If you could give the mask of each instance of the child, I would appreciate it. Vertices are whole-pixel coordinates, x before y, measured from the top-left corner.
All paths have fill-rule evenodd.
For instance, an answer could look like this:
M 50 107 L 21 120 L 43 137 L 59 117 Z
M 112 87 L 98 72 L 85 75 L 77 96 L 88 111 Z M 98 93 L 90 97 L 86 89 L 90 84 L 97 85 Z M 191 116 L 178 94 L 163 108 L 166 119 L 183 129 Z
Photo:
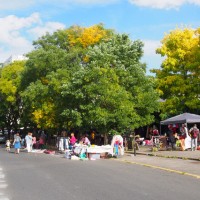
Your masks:
M 11 144 L 10 140 L 7 140 L 6 143 L 6 151 L 8 151 L 9 153 Z
M 116 138 L 114 145 L 114 151 L 116 156 L 120 155 L 119 154 L 119 149 L 120 149 L 122 144 L 121 143 L 119 139 L 120 138 Z

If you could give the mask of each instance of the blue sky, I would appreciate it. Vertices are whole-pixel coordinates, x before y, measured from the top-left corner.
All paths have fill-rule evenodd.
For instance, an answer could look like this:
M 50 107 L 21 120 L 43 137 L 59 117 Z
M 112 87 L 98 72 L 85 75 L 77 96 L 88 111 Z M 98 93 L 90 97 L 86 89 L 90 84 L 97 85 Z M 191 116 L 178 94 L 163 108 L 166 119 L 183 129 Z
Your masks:
M 73 25 L 78 25 L 86 27 L 91 26 L 95 24 L 102 23 L 108 28 L 114 29 L 116 32 L 129 34 L 129 35 L 132 40 L 141 39 L 144 43 L 144 54 L 142 61 L 147 63 L 147 70 L 154 68 L 159 68 L 163 58 L 155 54 L 155 49 L 160 46 L 160 42 L 164 36 L 166 34 L 178 27 L 179 28 L 188 27 L 196 29 L 199 25 L 200 21 L 200 0 L 6 0 L 0 0 L 0 62 L 4 62 L 9 56 L 14 55 L 25 54 L 33 49 L 32 42 L 47 32 L 51 33 L 59 29 L 67 28 Z

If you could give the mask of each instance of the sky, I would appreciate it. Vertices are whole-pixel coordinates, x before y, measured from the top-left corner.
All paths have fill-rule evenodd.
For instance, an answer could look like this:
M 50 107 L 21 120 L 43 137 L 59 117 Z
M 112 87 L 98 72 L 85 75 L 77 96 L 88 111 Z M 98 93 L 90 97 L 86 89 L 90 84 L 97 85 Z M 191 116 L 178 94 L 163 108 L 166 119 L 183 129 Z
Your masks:
M 159 68 L 163 60 L 161 56 L 155 53 L 155 51 L 161 44 L 163 37 L 171 31 L 177 28 L 183 28 L 187 27 L 197 29 L 200 25 L 200 0 L 0 0 L 0 63 L 3 62 L 12 55 L 20 55 L 25 54 L 33 50 L 33 41 L 36 40 L 47 32 L 52 33 L 59 29 L 65 29 L 71 27 L 69 26 L 78 25 L 84 27 L 88 27 L 96 24 L 103 23 L 106 28 L 112 29 L 121 34 L 124 33 L 128 34 L 132 40 L 141 40 L 144 44 L 144 55 L 141 60 L 147 64 L 147 72 L 153 68 Z

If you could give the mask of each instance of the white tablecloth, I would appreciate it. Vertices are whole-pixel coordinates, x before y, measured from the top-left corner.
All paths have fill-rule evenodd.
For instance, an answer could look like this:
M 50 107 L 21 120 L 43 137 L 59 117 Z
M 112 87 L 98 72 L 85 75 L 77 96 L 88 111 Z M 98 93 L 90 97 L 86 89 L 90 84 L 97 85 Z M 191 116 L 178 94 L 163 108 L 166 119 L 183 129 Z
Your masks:
M 113 149 L 111 145 L 104 145 L 100 146 L 91 146 L 87 148 L 87 153 L 108 153 L 113 155 Z

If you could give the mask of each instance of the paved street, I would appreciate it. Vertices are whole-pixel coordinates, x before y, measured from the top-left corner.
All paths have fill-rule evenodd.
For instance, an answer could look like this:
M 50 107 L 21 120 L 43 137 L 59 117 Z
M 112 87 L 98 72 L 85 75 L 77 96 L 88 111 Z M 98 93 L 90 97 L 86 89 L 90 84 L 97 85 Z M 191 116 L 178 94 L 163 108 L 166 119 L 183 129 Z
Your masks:
M 104 159 L 93 161 L 76 161 L 68 160 L 60 156 L 22 152 L 19 156 L 12 153 L 7 153 L 4 149 L 0 149 L 0 166 L 1 170 L 0 183 L 0 200 L 19 200 L 24 199 L 29 200 L 33 200 L 37 199 L 42 200 L 62 200 L 66 199 L 87 200 L 119 200 L 138 199 L 142 200 L 161 199 L 165 200 L 172 199 L 186 199 L 195 200 L 200 196 L 199 185 L 199 179 L 189 176 L 182 175 L 175 173 L 132 163 L 124 161 L 125 160 L 134 161 L 135 158 L 133 158 L 129 155 L 115 160 L 102 160 Z M 148 157 L 144 156 L 141 157 L 137 156 L 137 161 L 142 158 L 144 163 Z

